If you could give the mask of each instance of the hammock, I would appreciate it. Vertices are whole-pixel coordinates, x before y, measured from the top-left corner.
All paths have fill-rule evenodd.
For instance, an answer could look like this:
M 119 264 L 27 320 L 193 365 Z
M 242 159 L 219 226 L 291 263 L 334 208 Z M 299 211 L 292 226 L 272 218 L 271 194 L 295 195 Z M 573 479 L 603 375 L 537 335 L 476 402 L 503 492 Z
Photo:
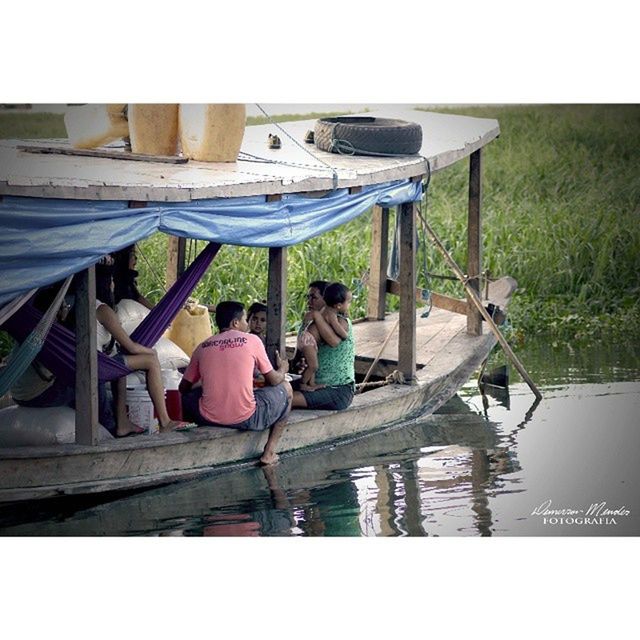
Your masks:
M 50 307 L 41 318 L 33 330 L 13 352 L 9 362 L 0 373 L 0 396 L 4 395 L 24 373 L 31 364 L 41 350 L 50 329 L 53 324 L 61 304 L 73 278 L 70 275 L 63 284 Z M 17 308 L 10 315 L 17 313 L 21 307 L 16 304 Z M 25 300 L 20 303 L 24 304 Z
M 132 333 L 131 339 L 147 347 L 153 347 L 180 310 L 222 245 L 210 242 L 200 254 Z M 40 352 L 39 360 L 62 381 L 69 386 L 75 385 L 75 334 L 55 321 Z M 18 340 L 24 340 L 29 332 L 42 320 L 42 313 L 30 305 L 25 305 L 4 324 L 3 328 Z M 132 372 L 128 367 L 98 351 L 98 377 L 101 382 L 115 380 Z

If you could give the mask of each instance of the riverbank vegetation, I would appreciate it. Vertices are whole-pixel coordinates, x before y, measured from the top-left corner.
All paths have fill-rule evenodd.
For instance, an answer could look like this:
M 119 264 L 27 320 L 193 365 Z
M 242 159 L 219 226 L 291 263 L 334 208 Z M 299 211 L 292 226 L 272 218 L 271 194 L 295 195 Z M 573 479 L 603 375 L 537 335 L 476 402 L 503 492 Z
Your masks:
M 483 151 L 483 265 L 493 276 L 512 275 L 521 286 L 513 301 L 510 317 L 516 337 L 531 334 L 548 335 L 552 341 L 576 342 L 610 339 L 637 341 L 640 330 L 640 107 L 633 105 L 517 105 L 437 109 L 451 113 L 499 119 L 502 134 Z M 357 290 L 352 315 L 364 315 L 367 291 L 357 284 L 369 265 L 370 214 L 366 214 L 339 229 L 289 249 L 289 298 L 286 315 L 291 329 L 301 318 L 307 282 L 316 279 L 341 280 Z M 211 269 L 194 292 L 206 304 L 229 298 L 249 302 L 266 297 L 267 251 L 224 246 Z M 466 226 L 468 163 L 463 161 L 434 175 L 421 210 L 461 266 L 466 265 Z M 0 137 L 63 137 L 62 116 L 38 114 L 0 114 Z M 167 240 L 161 233 L 140 243 L 140 285 L 152 300 L 160 297 L 165 269 Z M 462 297 L 463 291 L 458 283 L 425 277 L 421 268 L 419 286 Z M 436 249 L 427 245 L 428 272 L 451 275 Z M 284 120 L 321 117 L 315 113 L 277 119 Z M 192 258 L 204 242 L 188 244 Z M 252 118 L 249 124 L 265 124 L 265 118 Z M 397 308 L 397 300 L 389 296 L 390 309 Z

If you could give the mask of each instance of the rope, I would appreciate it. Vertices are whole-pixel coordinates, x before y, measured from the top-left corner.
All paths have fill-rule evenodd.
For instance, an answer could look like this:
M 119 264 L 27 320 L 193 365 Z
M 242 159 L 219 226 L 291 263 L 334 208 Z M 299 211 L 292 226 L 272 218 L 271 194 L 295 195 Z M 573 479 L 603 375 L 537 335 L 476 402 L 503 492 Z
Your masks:
M 142 250 L 139 244 L 137 246 L 137 251 L 142 257 L 149 268 L 156 281 L 164 291 L 167 294 L 167 289 L 165 284 L 159 276 L 150 262 Z
M 427 253 L 428 249 L 427 247 L 425 219 L 422 213 L 421 204 L 418 204 L 417 209 L 419 217 L 422 223 L 423 235 L 422 249 L 423 255 L 423 273 L 425 280 L 426 287 L 430 287 L 428 266 L 427 265 Z M 433 307 L 433 303 L 430 288 L 422 290 L 421 298 L 428 303 L 428 307 L 421 315 L 422 318 L 428 318 Z M 425 208 L 426 206 L 426 194 L 425 196 Z
M 336 190 L 338 186 L 338 175 L 336 169 L 310 152 L 308 148 L 304 146 L 289 134 L 286 130 L 273 120 L 271 116 L 258 104 L 255 105 L 260 110 L 273 126 L 277 128 L 307 154 L 311 156 L 316 161 L 321 163 L 332 172 L 333 182 L 333 190 Z
M 355 385 L 357 394 L 361 392 L 366 388 L 373 388 L 390 385 L 391 384 L 406 384 L 406 380 L 403 373 L 395 369 L 391 374 L 387 375 L 385 379 L 381 381 L 369 382 L 364 381 Z
M 325 168 L 319 165 L 299 163 L 289 161 L 277 160 L 266 158 L 245 152 L 241 151 L 238 156 L 238 159 L 244 162 L 251 162 L 273 164 L 302 168 L 309 168 L 325 170 Z

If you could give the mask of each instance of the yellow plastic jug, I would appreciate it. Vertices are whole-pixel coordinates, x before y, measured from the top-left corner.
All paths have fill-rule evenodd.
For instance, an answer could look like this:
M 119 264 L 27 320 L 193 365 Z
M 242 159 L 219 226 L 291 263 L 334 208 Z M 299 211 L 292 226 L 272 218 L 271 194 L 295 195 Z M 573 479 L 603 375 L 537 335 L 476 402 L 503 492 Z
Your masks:
M 124 114 L 124 104 L 88 104 L 86 105 L 70 107 L 65 114 L 64 121 L 68 137 L 73 147 L 83 149 L 95 148 L 125 137 L 129 135 L 129 126 Z
M 128 104 L 128 118 L 132 152 L 150 155 L 176 155 L 178 139 L 178 104 Z
M 188 303 L 178 314 L 165 335 L 169 339 L 180 347 L 190 358 L 198 345 L 213 334 L 212 330 L 210 317 L 206 306 L 195 303 Z
M 246 122 L 246 109 L 244 104 L 180 104 L 180 136 L 183 155 L 187 157 L 198 161 L 219 162 L 236 162 L 244 134 Z

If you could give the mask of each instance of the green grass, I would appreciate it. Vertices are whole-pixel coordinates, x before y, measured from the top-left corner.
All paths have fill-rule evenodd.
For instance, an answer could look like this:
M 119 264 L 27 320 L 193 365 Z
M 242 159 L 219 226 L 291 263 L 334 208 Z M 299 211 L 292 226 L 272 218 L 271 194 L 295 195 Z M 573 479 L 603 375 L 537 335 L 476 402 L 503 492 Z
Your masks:
M 499 119 L 502 136 L 485 148 L 483 171 L 483 224 L 484 266 L 497 275 L 510 274 L 521 284 L 512 309 L 513 322 L 524 332 L 552 334 L 566 340 L 597 339 L 608 336 L 637 338 L 640 332 L 640 107 L 633 105 L 553 105 L 458 109 L 450 112 Z M 438 232 L 447 239 L 460 263 L 465 264 L 465 220 L 467 167 L 460 163 L 435 176 L 429 200 L 429 215 Z
M 502 135 L 483 150 L 483 265 L 496 277 L 509 274 L 521 285 L 512 305 L 511 320 L 517 336 L 532 333 L 549 335 L 553 340 L 592 341 L 608 338 L 636 341 L 640 335 L 640 107 L 633 105 L 543 105 L 438 109 L 452 113 L 499 119 Z M 289 262 L 287 319 L 291 328 L 300 319 L 307 282 L 314 279 L 341 280 L 350 285 L 365 272 L 369 262 L 370 214 L 366 214 L 339 229 L 289 249 Z M 266 297 L 267 251 L 225 246 L 194 294 L 209 304 L 227 297 L 248 302 Z M 461 162 L 433 176 L 427 203 L 422 205 L 432 225 L 463 269 L 466 262 L 466 225 L 468 162 Z M 64 137 L 62 117 L 39 114 L 0 114 L 0 137 Z M 139 246 L 159 274 L 164 274 L 167 238 L 159 234 L 142 242 Z M 143 261 L 139 261 L 141 288 L 155 300 L 163 290 Z M 461 285 L 438 281 L 426 282 L 421 275 L 419 284 L 461 297 Z M 436 273 L 449 273 L 435 248 L 429 247 L 429 270 Z M 366 291 L 357 294 L 352 310 L 354 316 L 364 315 Z M 310 119 L 333 114 L 311 114 L 273 118 L 279 121 Z M 249 118 L 249 124 L 265 124 L 266 118 Z M 389 296 L 389 308 L 397 308 L 397 300 Z
M 66 138 L 67 136 L 62 114 L 33 113 L 0 113 L 0 139 Z

